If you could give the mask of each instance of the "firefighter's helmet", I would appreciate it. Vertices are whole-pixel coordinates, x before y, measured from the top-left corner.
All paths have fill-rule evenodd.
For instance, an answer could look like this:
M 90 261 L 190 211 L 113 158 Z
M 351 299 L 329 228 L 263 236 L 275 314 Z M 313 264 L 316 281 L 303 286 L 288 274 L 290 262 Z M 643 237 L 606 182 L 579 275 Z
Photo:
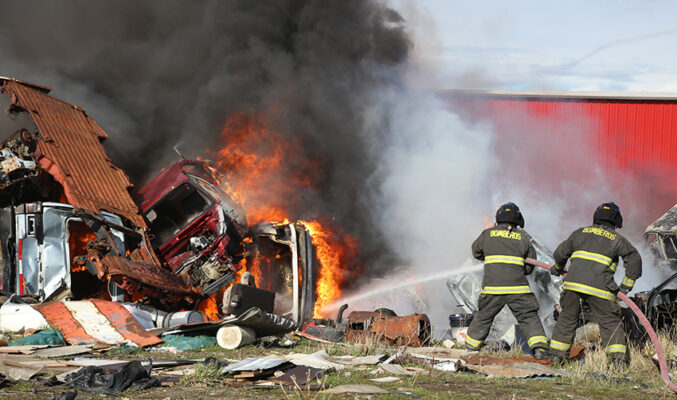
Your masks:
M 623 219 L 619 207 L 613 201 L 608 203 L 604 203 L 598 206 L 595 211 L 593 217 L 593 223 L 603 222 L 607 222 L 612 224 L 617 228 L 622 228 Z
M 516 204 L 510 202 L 504 204 L 500 206 L 496 213 L 496 223 L 507 223 L 515 225 L 520 227 L 524 227 L 524 219 L 521 212 L 519 208 Z

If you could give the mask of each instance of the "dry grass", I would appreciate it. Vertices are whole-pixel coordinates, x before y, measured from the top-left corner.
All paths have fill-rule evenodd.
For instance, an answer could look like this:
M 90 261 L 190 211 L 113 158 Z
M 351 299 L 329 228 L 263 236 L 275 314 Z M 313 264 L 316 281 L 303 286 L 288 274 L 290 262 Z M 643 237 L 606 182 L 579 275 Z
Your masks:
M 626 382 L 632 385 L 641 386 L 645 385 L 649 388 L 654 389 L 665 396 L 673 393 L 662 381 L 659 370 L 651 358 L 656 353 L 652 342 L 648 341 L 642 346 L 629 346 L 630 356 L 630 363 L 627 368 L 620 370 L 613 366 L 608 360 L 603 347 L 599 342 L 585 348 L 585 358 L 582 362 L 570 363 L 564 367 L 570 372 L 573 383 L 582 383 L 600 386 L 610 383 Z M 675 332 L 661 332 L 658 337 L 665 354 L 669 358 L 677 348 Z

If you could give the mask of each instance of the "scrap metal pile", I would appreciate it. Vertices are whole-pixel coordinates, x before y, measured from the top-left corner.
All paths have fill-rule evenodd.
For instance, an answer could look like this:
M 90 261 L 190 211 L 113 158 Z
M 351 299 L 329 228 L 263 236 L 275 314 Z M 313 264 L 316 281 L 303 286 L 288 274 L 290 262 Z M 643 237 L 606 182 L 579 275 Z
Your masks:
M 299 324 L 313 316 L 313 252 L 309 234 L 302 224 L 265 224 L 249 227 L 244 212 L 220 189 L 224 177 L 206 162 L 184 160 L 169 167 L 135 193 L 138 203 L 132 198 L 132 185 L 125 173 L 114 165 L 101 144 L 108 136 L 82 109 L 49 96 L 50 89 L 4 77 L 0 81 L 6 113 L 0 122 L 0 245 L 2 252 L 2 291 L 6 298 L 14 294 L 29 303 L 47 303 L 63 300 L 95 299 L 142 304 L 156 314 L 183 312 L 200 321 L 219 319 L 230 314 L 229 308 L 221 309 L 225 288 L 231 285 L 247 260 L 274 253 L 276 271 L 290 277 L 272 289 L 266 311 L 280 314 Z M 174 324 L 190 321 L 174 317 Z M 227 299 L 229 304 L 240 300 Z

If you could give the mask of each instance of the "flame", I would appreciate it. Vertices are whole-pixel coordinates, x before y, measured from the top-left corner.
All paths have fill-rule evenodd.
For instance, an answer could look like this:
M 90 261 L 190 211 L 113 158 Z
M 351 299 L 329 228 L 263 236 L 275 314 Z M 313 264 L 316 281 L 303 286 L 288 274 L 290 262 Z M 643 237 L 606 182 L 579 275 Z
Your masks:
M 221 138 L 226 145 L 217 151 L 216 158 L 216 166 L 227 174 L 228 179 L 221 182 L 223 190 L 236 202 L 244 206 L 249 224 L 256 224 L 262 222 L 289 222 L 289 209 L 299 197 L 298 192 L 300 188 L 313 186 L 313 182 L 299 170 L 310 171 L 317 165 L 310 162 L 302 168 L 294 168 L 291 159 L 300 152 L 300 144 L 286 139 L 269 129 L 262 120 L 246 113 L 238 113 L 227 119 L 225 126 L 221 133 Z M 289 171 L 299 171 L 295 174 Z
M 227 288 L 227 286 L 220 289 L 216 292 L 207 298 L 201 301 L 198 306 L 198 311 L 203 312 L 208 320 L 217 320 L 221 319 L 220 312 L 219 308 L 222 302 L 224 292 Z
M 68 241 L 71 260 L 71 272 L 79 272 L 84 271 L 88 268 L 84 265 L 78 265 L 73 262 L 73 258 L 87 254 L 87 250 L 86 246 L 89 241 L 96 239 L 96 236 L 87 225 L 81 222 L 71 222 L 69 225 L 69 237 Z
M 490 219 L 488 215 L 485 215 L 484 218 L 485 224 L 485 228 L 490 228 L 494 226 L 494 224 L 491 219 Z
M 347 282 L 352 269 L 346 268 L 349 264 L 353 264 L 357 254 L 357 244 L 354 238 L 348 235 L 342 235 L 329 229 L 326 224 L 322 224 L 316 220 L 311 221 L 301 221 L 309 231 L 316 251 L 317 258 L 321 266 L 316 284 L 317 299 L 315 303 L 314 312 L 314 317 L 326 317 L 322 308 L 341 296 L 341 286 Z
M 301 194 L 318 187 L 322 180 L 321 162 L 304 158 L 301 143 L 286 138 L 270 129 L 264 122 L 253 113 L 237 113 L 228 118 L 221 133 L 221 138 L 225 144 L 215 155 L 215 164 L 227 177 L 221 184 L 222 188 L 233 200 L 242 205 L 250 225 L 262 222 L 275 222 L 288 224 L 290 220 L 300 219 L 309 207 L 299 202 L 305 197 Z M 342 285 L 347 284 L 350 273 L 360 269 L 355 267 L 358 250 L 357 242 L 325 217 L 320 216 L 302 221 L 310 233 L 320 265 L 316 286 L 317 299 L 314 310 L 315 316 L 321 316 L 323 307 L 340 296 Z M 255 276 L 257 286 L 263 281 L 260 257 L 253 257 L 240 265 Z

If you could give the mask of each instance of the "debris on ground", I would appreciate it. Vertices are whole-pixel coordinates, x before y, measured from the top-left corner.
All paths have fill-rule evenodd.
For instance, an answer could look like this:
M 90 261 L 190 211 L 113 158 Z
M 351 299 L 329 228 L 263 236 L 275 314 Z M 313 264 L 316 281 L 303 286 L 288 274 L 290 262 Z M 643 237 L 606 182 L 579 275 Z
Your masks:
M 361 342 L 373 339 L 393 345 L 420 346 L 426 345 L 431 340 L 432 334 L 430 320 L 426 314 L 414 314 L 406 316 L 398 316 L 393 313 L 379 312 L 354 311 L 348 316 L 345 333 L 345 338 L 350 341 Z
M 143 367 L 139 361 L 133 361 L 126 364 L 114 372 L 110 373 L 101 367 L 91 366 L 86 367 L 65 377 L 65 383 L 73 388 L 84 391 L 89 391 L 111 395 L 118 395 L 128 389 L 144 390 L 161 384 L 156 377 L 151 377 L 152 366 L 147 367 Z
M 215 337 L 204 335 L 193 336 L 183 335 L 163 335 L 164 344 L 156 349 L 175 352 L 189 350 L 193 350 L 208 347 L 215 345 L 217 341 Z
M 347 393 L 364 394 L 388 394 L 389 392 L 376 386 L 368 385 L 359 385 L 356 384 L 352 385 L 344 385 L 336 386 L 332 388 L 324 390 L 320 393 L 343 394 Z
M 508 364 L 484 364 L 480 365 L 472 364 L 465 364 L 464 368 L 484 374 L 491 377 L 496 376 L 511 378 L 524 378 L 543 377 L 568 376 L 569 373 L 561 369 L 557 369 L 543 364 L 530 361 L 532 362 L 519 362 Z
M 17 339 L 9 343 L 8 346 L 21 346 L 42 345 L 46 345 L 61 346 L 66 345 L 66 341 L 60 331 L 55 329 L 49 329 L 21 338 Z

